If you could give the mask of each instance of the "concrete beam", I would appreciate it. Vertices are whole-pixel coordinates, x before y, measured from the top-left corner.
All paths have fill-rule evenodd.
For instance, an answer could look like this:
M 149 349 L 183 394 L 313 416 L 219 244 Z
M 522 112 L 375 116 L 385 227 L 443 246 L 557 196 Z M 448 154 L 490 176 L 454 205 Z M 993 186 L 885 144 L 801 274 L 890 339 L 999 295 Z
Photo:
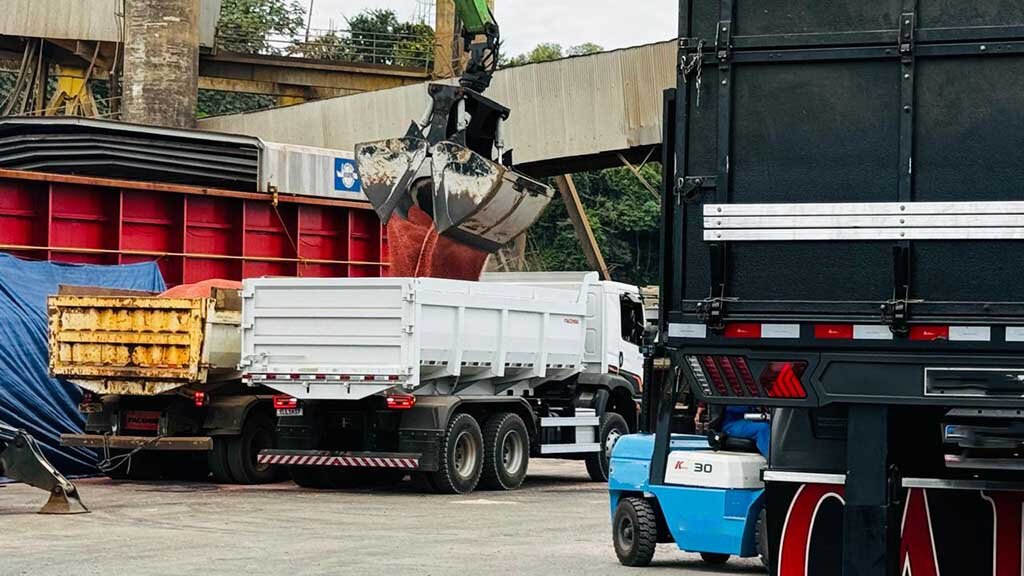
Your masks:
M 241 80 L 201 76 L 198 83 L 199 89 L 226 92 L 256 94 L 312 100 L 350 95 L 360 93 L 358 90 L 349 90 L 342 88 L 311 87 L 252 80 Z

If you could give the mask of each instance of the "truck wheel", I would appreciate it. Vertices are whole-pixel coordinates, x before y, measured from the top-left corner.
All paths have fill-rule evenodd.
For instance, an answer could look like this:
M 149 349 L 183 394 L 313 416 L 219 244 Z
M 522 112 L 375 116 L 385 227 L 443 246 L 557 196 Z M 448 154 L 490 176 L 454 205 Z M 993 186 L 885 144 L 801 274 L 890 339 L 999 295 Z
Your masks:
M 756 527 L 757 551 L 764 567 L 771 573 L 768 537 L 766 519 L 766 508 L 762 507 L 759 513 Z
M 483 430 L 484 451 L 483 466 L 480 482 L 483 488 L 497 490 L 513 490 L 520 487 L 526 476 L 529 460 L 529 435 L 525 424 L 518 415 L 511 413 L 500 413 L 492 416 L 487 420 Z
M 232 437 L 228 445 L 228 464 L 232 475 L 239 484 L 262 484 L 272 482 L 275 477 L 274 465 L 258 463 L 257 458 L 260 452 L 265 449 L 273 448 L 275 444 L 275 428 L 272 418 L 261 412 L 253 412 L 246 419 L 240 435 Z
M 623 566 L 642 567 L 649 565 L 655 552 L 657 540 L 657 514 L 650 502 L 642 498 L 631 497 L 622 499 L 617 506 L 612 520 L 613 528 L 613 543 L 616 555 Z
M 702 560 L 706 563 L 714 565 L 720 565 L 725 563 L 729 560 L 730 556 L 729 554 L 715 553 L 700 553 Z
M 213 449 L 208 454 L 208 463 L 214 482 L 225 484 L 230 484 L 235 482 L 230 470 L 228 462 L 228 451 L 229 437 L 213 437 Z
M 601 416 L 598 434 L 601 448 L 600 452 L 589 454 L 586 459 L 586 467 L 591 480 L 598 482 L 607 482 L 608 478 L 611 453 L 615 444 L 620 437 L 629 433 L 627 424 L 624 418 L 617 413 L 607 412 Z
M 470 414 L 460 413 L 451 418 L 442 441 L 439 468 L 433 475 L 433 482 L 440 493 L 451 494 L 465 494 L 473 491 L 480 480 L 483 461 L 483 440 L 480 428 L 476 420 Z

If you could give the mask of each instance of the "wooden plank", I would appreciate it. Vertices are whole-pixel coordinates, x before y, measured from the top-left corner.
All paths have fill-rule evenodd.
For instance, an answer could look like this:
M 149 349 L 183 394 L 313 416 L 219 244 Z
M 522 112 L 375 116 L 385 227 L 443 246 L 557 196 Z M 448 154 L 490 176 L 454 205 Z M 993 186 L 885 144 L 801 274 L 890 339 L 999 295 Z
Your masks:
M 587 217 L 571 175 L 555 176 L 555 181 L 566 207 L 570 219 L 590 267 L 598 271 L 604 280 L 611 280 L 610 274 Z
M 212 450 L 212 437 L 166 437 L 162 438 L 141 436 L 119 436 L 76 434 L 61 434 L 61 446 L 70 446 L 96 448 L 132 449 L 141 447 L 145 450 L 188 451 L 207 451 Z

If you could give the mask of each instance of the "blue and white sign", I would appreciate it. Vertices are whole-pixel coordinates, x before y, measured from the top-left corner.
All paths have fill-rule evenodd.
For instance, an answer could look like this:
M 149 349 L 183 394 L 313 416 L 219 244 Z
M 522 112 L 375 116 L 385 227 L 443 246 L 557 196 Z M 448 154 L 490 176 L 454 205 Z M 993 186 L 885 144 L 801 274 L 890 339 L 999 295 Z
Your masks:
M 362 193 L 361 181 L 354 161 L 349 159 L 341 158 L 335 158 L 334 169 L 334 191 Z

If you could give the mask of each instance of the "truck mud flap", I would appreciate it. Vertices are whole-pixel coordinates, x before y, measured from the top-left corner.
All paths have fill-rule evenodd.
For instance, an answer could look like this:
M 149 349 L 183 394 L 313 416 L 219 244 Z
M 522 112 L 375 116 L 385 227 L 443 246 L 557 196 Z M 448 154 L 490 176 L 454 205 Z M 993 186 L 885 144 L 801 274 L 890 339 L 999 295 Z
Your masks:
M 421 454 L 417 453 L 346 452 L 312 451 L 300 450 L 282 450 L 276 449 L 261 451 L 257 459 L 260 464 L 297 466 L 328 467 L 377 468 L 403 469 L 413 471 L 420 469 Z

